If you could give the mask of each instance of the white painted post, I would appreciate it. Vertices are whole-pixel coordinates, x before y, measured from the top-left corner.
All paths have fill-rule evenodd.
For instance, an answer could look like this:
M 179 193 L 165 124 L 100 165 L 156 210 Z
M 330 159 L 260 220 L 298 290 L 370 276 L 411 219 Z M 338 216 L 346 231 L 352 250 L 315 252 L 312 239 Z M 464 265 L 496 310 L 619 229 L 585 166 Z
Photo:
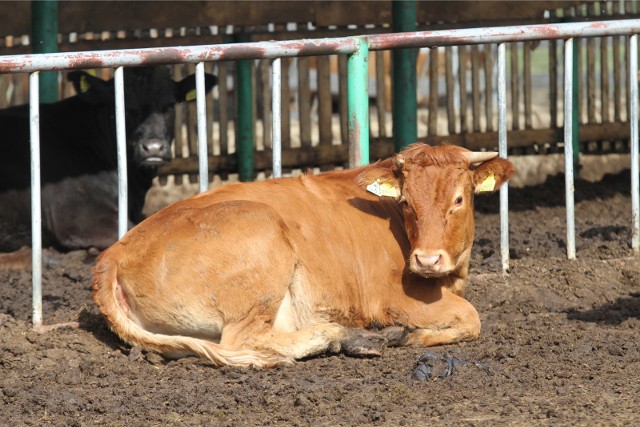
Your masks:
M 206 100 L 205 83 L 204 62 L 198 62 L 195 67 L 196 75 L 196 95 L 198 142 L 199 176 L 199 191 L 203 192 L 208 190 L 209 183 L 208 178 L 209 174 L 208 169 L 207 132 L 206 117 Z
M 122 238 L 128 230 L 128 189 L 126 139 L 125 114 L 124 91 L 123 67 L 117 67 L 114 74 L 115 86 L 115 103 L 116 125 L 118 176 L 118 238 Z
M 278 178 L 282 176 L 281 128 L 281 58 L 277 58 L 273 60 L 272 67 L 272 161 L 273 177 Z
M 506 103 L 506 52 L 504 43 L 498 44 L 498 123 L 499 153 L 500 157 L 507 158 L 507 126 Z M 509 269 L 510 254 L 509 256 L 509 233 L 508 210 L 508 183 L 505 183 L 500 189 L 500 219 L 501 241 L 501 253 L 502 269 L 506 273 Z
M 39 104 L 39 72 L 30 73 L 29 92 L 30 141 L 31 201 L 32 252 L 32 323 L 35 329 L 42 327 L 42 244 L 41 191 L 40 156 L 40 127 Z
M 638 34 L 630 36 L 629 52 L 630 64 L 630 98 L 630 123 L 631 157 L 631 188 L 632 210 L 632 247 L 635 252 L 638 252 L 640 248 L 640 219 L 639 206 L 640 202 L 639 177 L 639 157 L 638 112 Z
M 576 259 L 575 238 L 575 222 L 574 199 L 574 179 L 573 156 L 573 55 L 574 39 L 565 40 L 565 51 L 564 90 L 565 94 L 564 99 L 564 146 L 565 168 L 565 185 L 566 207 L 567 241 L 567 253 L 568 259 Z

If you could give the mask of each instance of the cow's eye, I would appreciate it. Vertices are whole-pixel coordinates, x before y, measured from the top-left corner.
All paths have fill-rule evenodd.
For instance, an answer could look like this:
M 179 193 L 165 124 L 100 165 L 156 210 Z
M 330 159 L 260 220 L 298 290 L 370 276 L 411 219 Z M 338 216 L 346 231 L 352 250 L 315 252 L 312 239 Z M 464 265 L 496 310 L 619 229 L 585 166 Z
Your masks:
M 455 206 L 460 206 L 462 204 L 463 200 L 464 199 L 460 196 L 455 199 Z

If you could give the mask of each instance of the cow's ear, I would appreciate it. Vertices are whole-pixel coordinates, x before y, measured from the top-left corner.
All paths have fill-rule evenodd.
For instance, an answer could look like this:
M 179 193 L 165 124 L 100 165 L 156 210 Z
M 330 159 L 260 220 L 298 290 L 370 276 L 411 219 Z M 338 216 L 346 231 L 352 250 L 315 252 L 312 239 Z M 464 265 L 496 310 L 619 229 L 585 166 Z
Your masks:
M 68 73 L 67 78 L 72 83 L 75 90 L 79 97 L 91 104 L 99 104 L 112 101 L 111 83 L 101 79 L 83 71 L 73 71 Z
M 176 102 L 188 101 L 196 100 L 196 80 L 194 74 L 188 76 L 180 81 L 175 83 L 176 85 Z M 217 77 L 211 74 L 205 73 L 205 93 L 207 93 L 216 85 L 217 81 Z
M 508 160 L 501 158 L 496 158 L 483 163 L 473 169 L 473 182 L 475 190 L 474 190 L 476 194 L 493 192 L 510 179 L 515 171 L 513 164 Z
M 372 165 L 364 169 L 357 177 L 357 183 L 359 187 L 380 197 L 390 197 L 397 200 L 401 198 L 402 192 L 401 185 L 397 175 L 392 168 L 385 167 L 384 163 Z

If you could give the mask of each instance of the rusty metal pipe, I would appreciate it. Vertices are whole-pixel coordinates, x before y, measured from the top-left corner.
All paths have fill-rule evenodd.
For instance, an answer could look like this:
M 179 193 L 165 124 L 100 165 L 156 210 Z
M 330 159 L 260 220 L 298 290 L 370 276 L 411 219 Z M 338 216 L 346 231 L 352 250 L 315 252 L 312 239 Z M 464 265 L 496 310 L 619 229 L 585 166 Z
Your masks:
M 40 71 L 97 68 L 114 68 L 120 66 L 156 65 L 180 63 L 195 63 L 211 61 L 276 58 L 337 54 L 352 54 L 358 50 L 357 37 L 340 37 L 338 38 L 304 39 L 298 40 L 175 47 L 77 52 L 46 54 L 8 55 L 0 56 L 0 73 L 14 73 Z M 428 47 L 558 39 L 566 39 L 576 37 L 597 37 L 619 35 L 630 35 L 638 32 L 640 25 L 640 19 L 604 21 L 463 29 L 382 34 L 362 36 L 371 51 L 398 48 Z

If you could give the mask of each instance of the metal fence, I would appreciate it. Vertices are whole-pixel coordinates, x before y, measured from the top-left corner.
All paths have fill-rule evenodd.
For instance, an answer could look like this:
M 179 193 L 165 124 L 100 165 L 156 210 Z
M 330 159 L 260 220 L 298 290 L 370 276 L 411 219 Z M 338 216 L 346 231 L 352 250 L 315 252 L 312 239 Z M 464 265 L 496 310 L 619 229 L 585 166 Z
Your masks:
M 507 157 L 506 60 L 505 42 L 565 39 L 564 129 L 567 223 L 567 256 L 575 259 L 573 148 L 573 110 L 573 59 L 574 37 L 630 36 L 630 111 L 632 202 L 632 247 L 637 252 L 640 246 L 640 228 L 638 174 L 638 48 L 637 35 L 640 31 L 640 19 L 627 20 L 450 30 L 368 35 L 367 36 L 198 46 L 29 55 L 0 56 L 0 73 L 30 72 L 30 95 L 33 261 L 33 323 L 36 328 L 42 326 L 42 265 L 40 185 L 38 80 L 40 71 L 115 67 L 119 192 L 119 236 L 126 232 L 127 222 L 125 126 L 122 67 L 141 65 L 187 63 L 196 64 L 200 190 L 207 189 L 208 183 L 206 132 L 206 114 L 204 101 L 204 62 L 255 59 L 273 59 L 272 74 L 274 83 L 281 81 L 280 58 L 331 54 L 348 55 L 348 104 L 349 166 L 365 165 L 369 157 L 367 61 L 369 51 L 403 48 L 410 48 L 497 43 L 498 47 L 498 131 L 500 156 Z M 508 210 L 507 186 L 503 186 L 500 192 L 501 254 L 503 270 L 509 267 Z M 281 171 L 277 152 L 280 123 L 279 114 L 272 114 L 274 176 L 280 176 Z M 280 97 L 274 92 L 273 111 L 280 111 Z

